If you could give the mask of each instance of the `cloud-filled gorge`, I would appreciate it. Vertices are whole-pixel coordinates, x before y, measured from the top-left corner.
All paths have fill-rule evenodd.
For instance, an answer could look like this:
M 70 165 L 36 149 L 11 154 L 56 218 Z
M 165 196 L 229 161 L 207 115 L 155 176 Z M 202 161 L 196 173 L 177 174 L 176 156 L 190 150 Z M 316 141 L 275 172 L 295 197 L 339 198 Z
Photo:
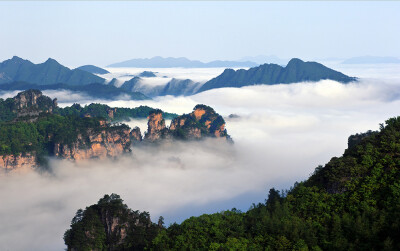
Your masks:
M 363 79 L 359 82 L 346 85 L 331 81 L 285 85 L 216 89 L 188 97 L 164 97 L 146 101 L 97 101 L 113 106 L 132 107 L 144 104 L 170 112 L 189 113 L 196 104 L 201 103 L 209 105 L 226 118 L 228 132 L 234 140 L 234 145 L 211 139 L 200 142 L 184 142 L 166 143 L 156 147 L 133 147 L 132 155 L 122 157 L 116 161 L 90 161 L 77 164 L 67 161 L 51 160 L 51 173 L 25 172 L 8 173 L 0 175 L 0 233 L 0 246 L 2 250 L 62 250 L 64 246 L 62 237 L 77 209 L 93 204 L 106 193 L 118 193 L 131 209 L 150 212 L 154 222 L 160 214 L 164 216 L 167 222 L 179 221 L 194 214 L 213 212 L 234 207 L 247 211 L 252 202 L 261 202 L 267 195 L 268 188 L 275 187 L 281 189 L 288 188 L 296 181 L 304 180 L 320 164 L 326 163 L 331 157 L 341 155 L 347 145 L 347 137 L 352 134 L 369 130 L 377 130 L 380 123 L 391 117 L 400 115 L 400 80 L 395 79 Z M 75 102 L 90 103 L 90 99 L 77 93 L 65 99 L 64 93 L 57 91 L 44 94 L 59 98 L 61 106 Z M 11 96 L 16 93 L 2 93 L 2 97 Z M 229 114 L 237 114 L 238 118 L 228 118 Z

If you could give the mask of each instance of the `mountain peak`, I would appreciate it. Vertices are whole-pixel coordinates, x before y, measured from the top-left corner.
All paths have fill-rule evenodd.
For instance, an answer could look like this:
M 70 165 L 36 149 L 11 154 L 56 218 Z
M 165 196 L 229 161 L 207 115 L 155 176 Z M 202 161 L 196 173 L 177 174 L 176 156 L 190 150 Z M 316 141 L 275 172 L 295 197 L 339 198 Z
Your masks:
M 14 56 L 10 59 L 13 61 L 22 61 L 25 60 L 17 56 Z
M 211 89 L 227 87 L 241 87 L 251 85 L 258 85 L 263 84 L 267 85 L 284 84 L 297 83 L 306 81 L 307 82 L 316 82 L 322 80 L 329 79 L 343 83 L 347 83 L 358 80 L 356 78 L 347 76 L 342 73 L 336 71 L 316 62 L 305 62 L 297 58 L 293 58 L 289 62 L 286 67 L 284 67 L 274 64 L 264 64 L 257 67 L 254 67 L 247 70 L 242 69 L 235 71 L 227 68 L 223 73 L 205 83 L 197 92 L 205 91 Z
M 298 58 L 293 58 L 288 62 L 287 66 L 290 66 L 300 64 L 305 62 Z
M 52 58 L 49 58 L 43 63 L 48 64 L 59 64 L 56 60 Z
M 44 63 L 35 64 L 27 60 L 15 56 L 1 63 L 0 64 L 0 72 L 2 72 L 2 78 L 0 78 L 0 84 L 11 83 L 11 82 L 20 81 L 40 85 L 51 85 L 60 83 L 70 85 L 85 85 L 93 83 L 102 83 L 106 80 L 88 72 L 82 71 L 74 71 L 62 65 L 52 58 L 48 58 Z

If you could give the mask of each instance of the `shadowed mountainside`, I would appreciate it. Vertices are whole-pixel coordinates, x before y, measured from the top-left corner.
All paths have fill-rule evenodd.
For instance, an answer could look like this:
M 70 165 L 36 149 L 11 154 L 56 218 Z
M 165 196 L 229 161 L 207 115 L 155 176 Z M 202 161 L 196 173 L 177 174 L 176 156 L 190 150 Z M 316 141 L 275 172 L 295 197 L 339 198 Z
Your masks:
M 61 83 L 71 85 L 85 85 L 93 83 L 104 83 L 105 79 L 102 78 L 88 72 L 78 69 L 72 70 L 60 64 L 56 60 L 49 58 L 46 62 L 39 64 L 35 64 L 27 60 L 14 56 L 13 58 L 3 61 L 0 65 L 0 84 L 9 83 L 17 81 L 21 81 L 39 85 L 48 85 Z
M 342 83 L 346 83 L 357 80 L 356 78 L 347 76 L 339 72 L 333 70 L 321 64 L 314 62 L 305 62 L 299 59 L 293 58 L 295 59 L 290 60 L 286 67 L 284 67 L 274 64 L 264 64 L 257 67 L 251 68 L 248 70 L 241 69 L 236 71 L 232 69 L 226 69 L 222 74 L 207 82 L 200 88 L 198 92 L 202 92 L 211 89 L 227 87 L 240 87 L 252 85 L 260 85 L 287 84 L 308 81 L 314 82 L 326 79 L 337 81 Z

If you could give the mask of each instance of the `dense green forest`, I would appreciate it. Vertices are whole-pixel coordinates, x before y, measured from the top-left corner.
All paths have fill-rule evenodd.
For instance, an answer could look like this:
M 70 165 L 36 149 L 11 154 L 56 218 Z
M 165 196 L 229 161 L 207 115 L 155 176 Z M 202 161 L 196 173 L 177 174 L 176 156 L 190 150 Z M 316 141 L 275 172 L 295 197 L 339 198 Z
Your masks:
M 144 212 L 134 211 L 128 208 L 119 195 L 113 194 L 106 195 L 95 204 L 85 208 L 85 210 L 79 209 L 71 222 L 71 229 L 67 230 L 64 235 L 64 240 L 69 250 L 142 250 L 151 244 L 152 241 L 162 227 L 162 216 L 159 220 L 159 224 L 157 225 L 151 222 L 149 212 Z
M 101 127 L 100 125 L 99 118 L 94 118 L 71 116 L 62 116 L 54 114 L 42 114 L 33 122 L 20 121 L 16 122 L 0 122 L 0 155 L 6 155 L 13 154 L 34 152 L 37 154 L 50 154 L 55 143 L 70 144 L 76 142 L 79 134 L 81 134 L 84 139 L 86 137 L 89 127 L 93 133 L 97 130 L 116 130 L 122 127 L 127 127 L 125 124 L 108 127 Z
M 371 132 L 349 136 L 349 146 L 341 157 L 334 157 L 324 166 L 318 166 L 307 181 L 294 184 L 288 191 L 281 192 L 271 188 L 264 203 L 253 204 L 246 213 L 234 209 L 213 214 L 190 218 L 179 224 L 173 224 L 166 228 L 160 228 L 157 235 L 142 249 L 153 250 L 400 250 L 400 117 L 388 119 L 385 125 L 382 124 L 379 132 Z M 137 232 L 143 238 L 148 237 L 147 233 Z M 67 237 L 66 244 L 70 247 Z M 73 246 L 80 250 L 80 246 Z M 71 234 L 70 229 L 67 234 Z
M 71 106 L 63 108 L 58 108 L 53 112 L 64 116 L 69 115 L 73 115 L 83 117 L 88 115 L 92 117 L 101 117 L 113 121 L 126 121 L 132 118 L 146 118 L 151 112 L 157 110 L 147 106 L 141 106 L 134 108 L 112 108 L 104 104 L 92 103 L 92 104 L 84 106 L 83 107 L 79 104 L 74 104 Z M 164 118 L 169 119 L 173 119 L 179 115 L 172 113 L 162 112 Z M 112 113 L 112 117 L 110 117 L 110 110 Z

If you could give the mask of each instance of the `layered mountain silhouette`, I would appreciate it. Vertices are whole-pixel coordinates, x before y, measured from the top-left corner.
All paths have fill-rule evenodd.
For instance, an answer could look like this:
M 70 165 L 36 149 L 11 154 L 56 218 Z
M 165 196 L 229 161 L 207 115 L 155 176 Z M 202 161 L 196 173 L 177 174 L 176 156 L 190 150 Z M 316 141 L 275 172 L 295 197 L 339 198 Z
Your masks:
M 174 78 L 170 80 L 170 81 L 163 85 L 152 86 L 143 84 L 141 77 L 135 77 L 123 83 L 120 88 L 126 91 L 135 92 L 139 92 L 144 94 L 150 97 L 163 96 L 169 95 L 176 96 L 187 96 L 195 94 L 202 84 L 189 79 L 178 79 Z
M 82 92 L 90 96 L 95 98 L 106 99 L 110 99 L 112 100 L 117 98 L 122 99 L 141 100 L 150 99 L 149 97 L 140 92 L 136 92 L 118 88 L 112 85 L 108 85 L 96 83 L 85 85 L 80 86 L 74 85 L 61 84 L 43 85 L 39 85 L 23 82 L 11 82 L 13 83 L 1 84 L 0 86 L 0 90 L 8 91 L 13 90 L 22 90 L 35 89 L 43 91 L 46 90 L 67 90 L 75 92 Z
M 307 81 L 317 81 L 328 79 L 344 83 L 354 81 L 358 78 L 350 77 L 316 62 L 307 62 L 294 58 L 285 67 L 275 64 L 264 64 L 248 69 L 233 70 L 228 68 L 221 74 L 205 83 L 196 82 L 189 79 L 172 79 L 159 85 L 149 85 L 143 78 L 157 77 L 153 72 L 145 71 L 120 85 L 118 79 L 113 79 L 106 84 L 106 80 L 92 73 L 101 74 L 109 72 L 92 65 L 87 65 L 72 70 L 60 64 L 56 60 L 49 58 L 45 63 L 36 64 L 15 56 L 13 58 L 0 63 L 0 90 L 19 90 L 33 88 L 42 90 L 51 89 L 63 89 L 84 92 L 93 97 L 112 99 L 123 95 L 132 99 L 144 99 L 150 97 L 170 95 L 177 96 L 186 96 L 211 89 L 229 87 L 241 87 L 251 85 L 267 85 L 297 83 Z M 141 59 L 135 62 L 142 62 L 141 67 L 150 66 L 150 63 L 158 62 L 157 67 L 184 67 L 190 65 L 194 67 L 209 67 L 198 61 L 192 61 L 185 58 L 165 58 L 157 57 L 150 59 Z M 218 62 L 233 62 L 231 61 L 214 61 L 215 64 L 207 63 L 209 65 L 214 65 Z
M 60 83 L 71 85 L 85 85 L 93 83 L 104 83 L 105 79 L 102 78 L 83 70 L 77 69 L 72 70 L 60 64 L 56 60 L 49 58 L 46 62 L 39 64 L 35 64 L 27 60 L 14 56 L 13 58 L 3 61 L 0 65 L 0 84 L 8 83 L 18 81 L 22 81 L 39 85 L 48 85 Z
M 175 67 L 192 68 L 201 68 L 224 67 L 253 67 L 259 64 L 253 62 L 247 61 L 243 62 L 237 61 L 223 61 L 219 60 L 206 63 L 196 60 L 190 60 L 184 57 L 175 58 L 173 57 L 168 57 L 166 58 L 157 56 L 152 58 L 145 58 L 133 59 L 109 65 L 108 67 L 126 67 L 149 68 L 171 68 Z
M 92 65 L 83 65 L 85 66 L 81 66 L 75 69 L 77 69 L 82 70 L 90 73 L 97 74 L 106 74 L 110 73 L 110 72 L 102 68 Z
M 305 62 L 299 59 L 295 58 L 290 60 L 286 67 L 283 67 L 276 64 L 264 64 L 247 70 L 241 69 L 240 70 L 226 69 L 222 74 L 207 82 L 197 91 L 200 92 L 216 88 L 231 87 L 240 87 L 252 85 L 259 85 L 266 84 L 264 85 L 285 84 L 309 81 L 313 82 L 328 79 L 343 83 L 347 83 L 358 80 L 354 77 L 350 77 L 339 72 L 331 69 L 319 63 L 313 62 Z

